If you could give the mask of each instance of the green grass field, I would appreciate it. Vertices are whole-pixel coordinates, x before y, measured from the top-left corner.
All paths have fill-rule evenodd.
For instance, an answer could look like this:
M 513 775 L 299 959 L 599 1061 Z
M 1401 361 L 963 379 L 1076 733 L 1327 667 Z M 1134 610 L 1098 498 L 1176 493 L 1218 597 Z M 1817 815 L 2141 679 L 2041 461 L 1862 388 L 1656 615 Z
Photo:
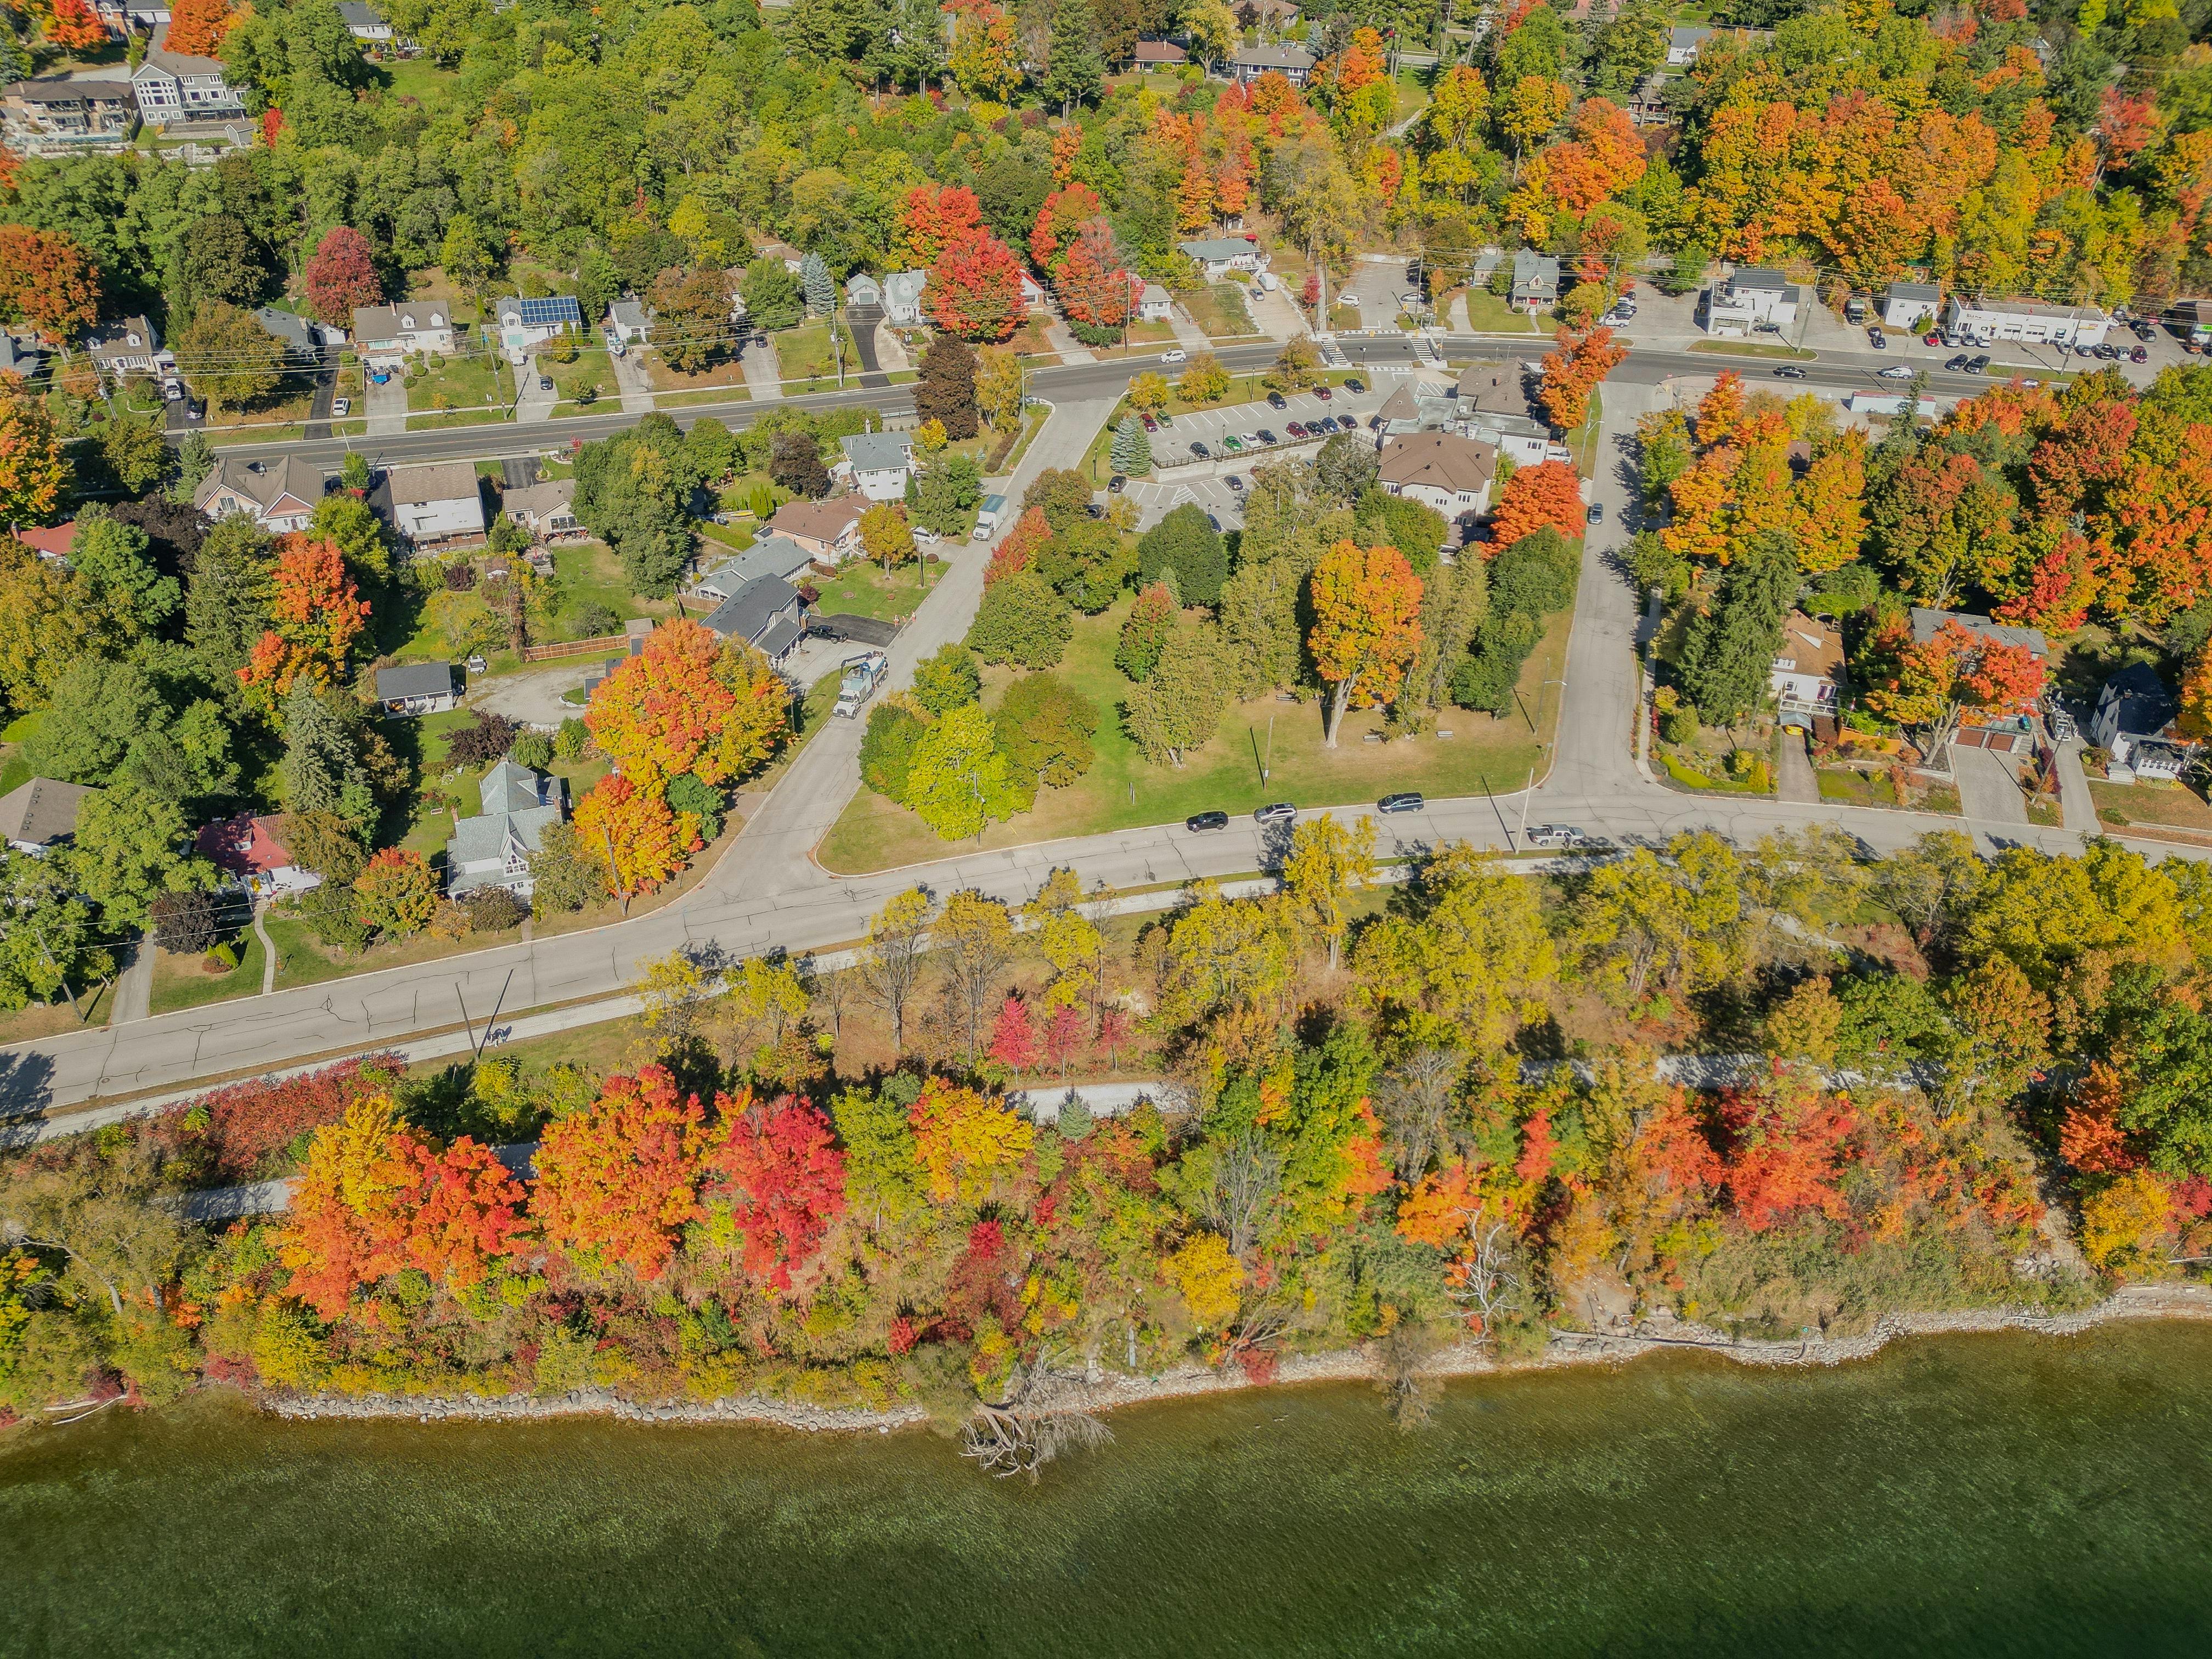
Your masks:
M 198 1006 L 234 997 L 259 994 L 264 978 L 264 952 L 259 939 L 248 928 L 233 943 L 242 951 L 238 967 L 227 973 L 214 975 L 204 971 L 200 957 L 180 957 L 165 951 L 158 955 L 149 1011 L 156 1015 Z
M 848 614 L 890 621 L 913 613 L 923 596 L 921 568 L 916 562 L 894 567 L 887 577 L 880 566 L 857 558 L 843 567 L 836 579 L 822 586 L 814 610 L 820 614 Z
M 1129 599 L 1095 618 L 1077 617 L 1074 636 L 1059 672 L 1099 711 L 1096 764 L 1069 788 L 1047 791 L 1035 811 L 986 830 L 984 847 L 1012 846 L 1174 821 L 1206 809 L 1246 813 L 1271 800 L 1290 800 L 1306 807 L 1355 804 L 1406 788 L 1449 797 L 1517 790 L 1543 762 L 1532 720 L 1446 709 L 1440 726 L 1455 735 L 1370 744 L 1365 734 L 1381 731 L 1382 710 L 1349 712 L 1335 750 L 1324 748 L 1322 707 L 1262 698 L 1230 708 L 1215 738 L 1177 768 L 1148 763 L 1123 729 L 1118 708 L 1129 684 L 1112 663 L 1114 650 Z M 941 842 L 915 813 L 863 788 L 825 837 L 817 856 L 835 873 L 857 873 L 943 858 L 974 844 Z M 1544 738 L 1557 730 L 1557 679 L 1560 678 L 1571 611 L 1555 616 L 1522 676 L 1521 701 L 1532 715 L 1542 692 Z M 987 671 L 985 702 L 993 705 L 1013 676 L 1004 669 Z

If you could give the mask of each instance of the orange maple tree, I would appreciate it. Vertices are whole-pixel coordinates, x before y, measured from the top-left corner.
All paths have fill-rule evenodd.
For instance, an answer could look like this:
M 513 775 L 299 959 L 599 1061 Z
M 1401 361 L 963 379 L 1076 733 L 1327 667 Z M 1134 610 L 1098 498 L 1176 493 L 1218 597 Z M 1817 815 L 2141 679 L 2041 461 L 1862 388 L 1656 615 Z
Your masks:
M 23 392 L 19 383 L 10 377 L 0 381 L 0 513 L 9 524 L 42 521 L 56 511 L 70 476 L 70 465 L 44 402 Z
M 251 700 L 267 708 L 298 684 L 329 684 L 342 676 L 352 645 L 364 626 L 370 609 L 346 573 L 343 551 L 334 541 L 292 532 L 277 538 L 270 606 L 272 625 L 255 645 L 246 665 L 236 672 Z
M 1875 682 L 1864 696 L 1868 708 L 1888 720 L 1930 729 L 1929 752 L 1941 752 L 1968 710 L 1992 716 L 2019 713 L 2032 705 L 2045 688 L 2045 664 L 2027 646 L 2010 643 L 1948 618 L 1926 641 L 1914 641 L 1907 619 L 1898 616 L 1887 623 L 1869 647 Z
M 1550 526 L 1571 540 L 1583 535 L 1584 514 L 1579 477 L 1569 464 L 1547 460 L 1536 465 L 1516 470 L 1508 480 L 1491 518 L 1492 550 L 1503 550 L 1536 530 Z
M 937 325 L 964 339 L 1000 341 L 1012 334 L 1024 312 L 1020 266 L 1011 249 L 985 231 L 976 229 L 949 241 L 931 269 L 925 295 Z
M 1042 506 L 1030 506 L 1024 510 L 1013 526 L 994 548 L 985 568 L 984 582 L 987 587 L 1030 566 L 1053 535 Z
M 984 229 L 979 199 L 972 190 L 956 185 L 917 185 L 908 191 L 902 211 L 894 252 L 907 269 L 923 268 L 934 264 L 949 242 Z
M 767 758 L 788 728 L 788 696 L 764 658 L 741 641 L 723 641 L 697 621 L 679 618 L 657 628 L 637 655 L 622 660 L 594 691 L 584 718 L 596 744 L 635 785 L 656 790 L 678 774 L 690 773 L 713 786 L 742 775 Z
M 1047 196 L 1030 236 L 1028 246 L 1032 262 L 1040 270 L 1049 271 L 1079 226 L 1103 214 L 1105 205 L 1097 193 L 1088 185 L 1075 180 Z
M 1837 1220 L 1849 1214 L 1848 1205 L 1836 1185 L 1858 1118 L 1846 1098 L 1829 1094 L 1795 1075 L 1786 1075 L 1761 1088 L 1733 1091 L 1723 1098 L 1720 1115 L 1731 1139 L 1726 1161 L 1726 1182 L 1741 1218 L 1752 1231 L 1761 1231 L 1811 1211 Z
M 660 1066 L 646 1066 L 635 1076 L 611 1075 L 592 1107 L 557 1119 L 544 1130 L 535 1160 L 538 1178 L 532 1209 L 548 1243 L 592 1272 L 625 1267 L 646 1281 L 661 1276 L 684 1226 L 705 1217 L 699 1196 L 700 1178 L 715 1138 L 696 1095 L 680 1095 L 672 1074 Z
M 1614 343 L 1611 329 L 1601 326 L 1582 332 L 1562 326 L 1555 334 L 1556 349 L 1543 359 L 1543 378 L 1539 394 L 1552 424 L 1566 430 L 1581 425 L 1587 416 L 1591 392 L 1628 354 L 1626 348 Z
M 101 292 L 98 269 L 73 240 L 66 234 L 12 224 L 0 226 L 0 313 L 27 322 L 44 337 L 57 343 L 64 343 L 97 319 Z
M 606 775 L 577 803 L 573 818 L 579 850 L 601 867 L 617 895 L 625 899 L 653 890 L 684 868 L 690 854 L 701 847 L 696 815 L 672 811 L 659 787 L 641 787 L 623 774 Z
M 40 16 L 41 30 L 49 43 L 72 51 L 84 51 L 106 46 L 110 40 L 106 27 L 84 0 L 45 0 L 45 3 L 33 9 Z
M 229 0 L 176 0 L 171 9 L 169 26 L 164 44 L 169 52 L 214 59 L 237 18 Z
M 1309 585 L 1315 621 L 1307 640 L 1321 678 L 1334 686 L 1324 745 L 1335 747 L 1341 719 L 1347 706 L 1375 707 L 1394 697 L 1423 637 L 1419 617 L 1423 586 L 1403 553 L 1394 546 L 1361 548 L 1349 539 L 1336 542 L 1318 562 Z

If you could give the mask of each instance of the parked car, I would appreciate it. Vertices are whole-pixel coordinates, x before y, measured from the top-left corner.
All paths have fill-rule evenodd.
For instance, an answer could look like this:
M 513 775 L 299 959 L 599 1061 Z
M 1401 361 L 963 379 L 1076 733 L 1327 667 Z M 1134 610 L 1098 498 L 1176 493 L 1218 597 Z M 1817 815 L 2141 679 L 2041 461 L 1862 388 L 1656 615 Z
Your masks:
M 337 398 L 332 402 L 331 411 L 333 416 L 342 418 L 349 414 L 351 405 L 349 398 Z
M 1595 502 L 1589 505 L 1586 511 L 1586 522 L 1593 526 L 1599 525 L 1603 521 L 1604 513 L 1603 503 Z
M 1298 422 L 1291 422 L 1285 428 L 1290 437 L 1294 441 L 1304 440 L 1307 435 L 1307 428 Z
M 1382 814 L 1387 815 L 1419 811 L 1425 808 L 1425 798 L 1419 792 L 1401 792 L 1384 796 L 1377 802 L 1377 811 Z
M 1344 384 L 1344 387 L 1347 392 L 1356 394 L 1364 394 L 1367 388 L 1364 381 L 1357 377 L 1347 378 Z
M 1972 357 L 1966 365 L 1965 372 L 1974 374 L 1981 374 L 1985 373 L 1990 365 L 1992 359 L 1988 354 L 1980 354 Z
M 1285 410 L 1287 406 L 1286 399 L 1281 393 L 1270 392 L 1266 400 L 1270 407 L 1278 410 Z
M 1202 441 L 1193 441 L 1189 447 L 1191 455 L 1194 459 L 1204 460 L 1211 459 L 1212 452 L 1206 444 Z
M 1255 821 L 1262 824 L 1291 822 L 1296 819 L 1297 810 L 1294 804 L 1286 802 L 1267 804 L 1255 812 Z
M 1333 398 L 1333 392 L 1328 386 L 1316 386 L 1313 390 L 1313 394 L 1317 399 L 1326 402 Z
M 1910 380 L 1914 371 L 1904 364 L 1893 364 L 1876 372 L 1882 378 L 1892 380 Z
M 1968 354 L 1960 353 L 1946 361 L 1943 366 L 1946 371 L 1952 372 L 1963 371 L 1970 360 Z
M 1318 428 L 1326 434 L 1334 434 L 1341 430 L 1340 423 L 1335 416 L 1326 416 L 1320 422 Z
M 1923 337 L 1923 344 L 1933 347 L 1940 345 L 1942 342 L 1940 333 L 1936 331 L 1930 331 Z
M 2138 340 L 2147 343 L 2156 338 L 2156 329 L 2154 324 L 2147 319 L 2136 319 L 2131 325 L 2131 331 Z
M 1881 329 L 1869 327 L 1867 331 L 1867 337 L 1870 346 L 1875 349 L 1885 349 L 1888 347 L 1886 337 Z
M 1246 488 L 1246 483 L 1242 476 L 1236 474 L 1225 475 L 1223 483 L 1232 491 L 1242 493 Z
M 1807 372 L 1804 368 L 1793 365 L 1785 365 L 1776 368 L 1772 372 L 1774 377 L 1793 380 L 1800 380 L 1807 378 Z
M 1231 820 L 1225 811 L 1215 810 L 1194 814 L 1186 820 L 1186 831 L 1194 834 L 1225 830 Z
M 1241 453 L 1244 447 L 1241 439 L 1236 434 L 1224 434 L 1221 441 L 1224 451 L 1227 453 Z
M 555 384 L 550 377 L 540 375 L 538 381 L 538 390 L 547 393 L 555 390 Z
M 2136 364 L 2148 363 L 2149 355 L 2145 346 L 2138 345 L 2130 349 L 2128 355 L 2130 362 Z
M 1262 445 L 1268 447 L 1275 447 L 1279 441 L 1273 431 L 1264 428 L 1260 429 L 1256 435 Z
M 1582 831 L 1571 826 L 1546 823 L 1531 827 L 1525 836 L 1528 845 L 1536 847 L 1571 848 L 1590 845 L 1590 838 Z
M 1139 417 L 1142 426 L 1149 433 L 1158 431 L 1158 422 L 1153 416 L 1149 414 L 1141 414 Z
M 1155 417 L 1160 428 L 1164 430 L 1172 428 L 1173 422 L 1171 416 L 1164 410 L 1156 412 Z
M 1111 477 L 1108 487 L 1109 493 L 1120 494 L 1125 490 L 1127 481 L 1126 476 L 1116 473 Z
M 1224 532 L 1224 526 L 1217 515 L 1208 512 L 1206 516 L 1210 526 L 1218 534 Z
M 1249 450 L 1259 449 L 1266 447 L 1265 442 L 1258 432 L 1255 431 L 1239 434 L 1244 447 Z
M 1163 353 L 1160 359 L 1164 362 L 1180 362 L 1187 361 L 1187 354 L 1182 349 L 1173 349 Z

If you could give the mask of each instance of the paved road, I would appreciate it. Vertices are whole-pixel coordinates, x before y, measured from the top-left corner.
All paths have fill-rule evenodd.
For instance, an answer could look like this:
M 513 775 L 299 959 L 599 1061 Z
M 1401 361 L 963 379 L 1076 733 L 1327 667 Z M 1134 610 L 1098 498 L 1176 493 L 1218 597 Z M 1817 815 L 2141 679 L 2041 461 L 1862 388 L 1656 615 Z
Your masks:
M 856 939 L 886 896 L 917 881 L 939 895 L 969 886 L 1012 901 L 1028 898 L 1054 867 L 1073 866 L 1088 884 L 1144 885 L 1262 868 L 1280 846 L 1249 823 L 1201 838 L 1170 825 L 951 857 L 930 865 L 860 878 L 832 878 L 810 853 L 854 790 L 860 723 L 836 721 L 811 744 L 750 818 L 736 846 L 682 902 L 625 923 L 0 1049 L 0 1109 L 63 1113 L 82 1103 L 331 1054 L 552 1003 L 612 995 L 635 976 L 638 963 L 689 943 L 748 954 L 775 945 L 796 951 Z M 1708 377 L 1730 362 L 1699 353 L 1638 353 L 1605 389 L 1604 456 L 1591 489 L 1612 531 L 1589 538 L 1565 685 L 1544 690 L 1565 699 L 1557 755 L 1534 795 L 1431 802 L 1425 812 L 1384 820 L 1379 842 L 1385 854 L 1413 854 L 1449 838 L 1507 848 L 1521 820 L 1567 822 L 1623 840 L 1659 840 L 1686 828 L 1713 828 L 1741 842 L 1820 820 L 1843 825 L 1875 849 L 1899 848 L 1937 822 L 1917 814 L 1686 795 L 1656 785 L 1638 767 L 1632 738 L 1638 695 L 1637 603 L 1613 553 L 1632 492 L 1626 448 L 1637 416 L 1662 398 L 1669 375 Z M 1015 495 L 1040 469 L 1078 460 L 1139 362 L 1041 373 L 1031 382 L 1057 409 L 1008 486 Z M 909 684 L 915 662 L 963 632 L 981 592 L 984 545 L 968 544 L 895 646 L 893 684 Z M 1994 823 L 1972 825 L 1985 848 L 2009 841 L 2070 851 L 2081 839 L 2062 830 Z M 1353 362 L 1407 361 L 1402 339 L 1344 342 Z M 1815 364 L 1814 385 L 1868 385 L 1863 367 Z M 440 447 L 481 441 L 480 434 L 450 429 L 408 435 Z M 1243 368 L 1272 356 L 1267 347 L 1224 355 Z M 621 416 L 562 426 L 614 430 Z

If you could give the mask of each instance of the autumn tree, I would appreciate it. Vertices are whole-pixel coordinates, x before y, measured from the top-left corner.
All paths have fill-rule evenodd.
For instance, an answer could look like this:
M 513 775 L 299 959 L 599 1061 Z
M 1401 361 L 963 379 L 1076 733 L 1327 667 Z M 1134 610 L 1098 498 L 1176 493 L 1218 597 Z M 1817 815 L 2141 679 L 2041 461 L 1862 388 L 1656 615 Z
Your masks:
M 979 703 L 971 702 L 945 712 L 918 740 L 908 768 L 906 801 L 941 838 L 949 841 L 981 834 L 987 823 L 1010 817 L 1018 806 L 1008 777 L 1005 754 L 997 745 L 990 720 Z
M 1559 970 L 1556 951 L 1531 883 L 1509 871 L 1496 856 L 1455 842 L 1441 848 L 1422 868 L 1408 913 L 1380 917 L 1363 931 L 1353 957 L 1354 973 L 1365 994 L 1393 1026 L 1450 1033 L 1455 1047 L 1462 1043 L 1484 1054 L 1504 1048 Z
M 210 424 L 215 423 L 222 408 L 243 409 L 272 395 L 283 381 L 286 349 L 247 312 L 219 301 L 201 304 L 170 342 L 180 375 L 208 401 Z
M 626 900 L 637 893 L 651 891 L 678 872 L 701 844 L 694 814 L 673 811 L 659 788 L 646 787 L 619 773 L 603 777 L 575 805 L 573 820 L 579 851 L 603 871 L 614 891 Z
M 987 1196 L 994 1181 L 1027 1159 L 1034 1143 L 1034 1128 L 996 1099 L 937 1076 L 928 1079 L 909 1113 L 917 1156 L 932 1196 L 940 1202 L 974 1205 Z
M 1176 394 L 1186 402 L 1199 404 L 1218 402 L 1227 395 L 1232 380 L 1215 353 L 1203 350 L 1191 358 L 1176 383 Z
M 1579 477 L 1569 464 L 1547 460 L 1532 467 L 1517 468 L 1505 483 L 1490 520 L 1493 546 L 1508 547 L 1539 528 L 1550 526 L 1571 540 L 1583 534 L 1585 516 Z
M 1333 689 L 1324 746 L 1335 748 L 1342 717 L 1347 708 L 1380 706 L 1395 696 L 1406 669 L 1419 647 L 1421 584 L 1401 552 L 1394 547 L 1362 549 L 1347 538 L 1334 544 L 1316 565 L 1308 590 L 1315 622 L 1307 639 L 1319 674 Z
M 338 225 L 325 233 L 304 268 L 303 276 L 307 298 L 317 317 L 329 326 L 351 328 L 353 310 L 382 303 L 383 284 L 375 267 L 373 248 L 368 240 L 349 226 Z
M 844 1209 L 844 1156 L 836 1145 L 829 1118 L 811 1103 L 789 1098 L 766 1110 L 752 1104 L 749 1096 L 717 1104 L 727 1129 L 703 1161 L 702 1192 L 710 1227 L 724 1214 L 738 1241 L 741 1262 L 750 1277 L 780 1292 L 792 1289 L 793 1272 L 814 1258 L 826 1228 Z
M 1327 939 L 1329 970 L 1335 971 L 1349 918 L 1343 905 L 1346 893 L 1371 881 L 1374 872 L 1375 820 L 1364 814 L 1350 827 L 1326 812 L 1297 823 L 1282 867 L 1282 884 L 1303 921 Z
M 919 977 L 932 908 L 928 896 L 917 887 L 893 896 L 869 921 L 868 940 L 861 958 L 862 973 L 869 990 L 892 1020 L 894 1049 L 904 1053 L 904 1017 Z
M 365 626 L 370 608 L 347 573 L 343 550 L 331 540 L 293 532 L 277 538 L 269 583 L 270 624 L 236 675 L 251 701 L 269 708 L 298 684 L 329 685 L 343 678 L 353 644 Z
M 74 240 L 64 234 L 9 224 L 0 226 L 0 316 L 27 323 L 47 340 L 64 345 L 97 319 L 102 294 L 100 270 Z
M 945 965 L 947 992 L 959 1016 L 966 1040 L 969 1065 L 974 1066 L 986 1011 L 994 1000 L 1012 958 L 1014 940 L 1012 919 L 1005 903 L 969 889 L 951 894 L 932 929 L 933 941 Z
M 697 1096 L 680 1096 L 673 1076 L 664 1067 L 647 1065 L 635 1076 L 611 1075 L 592 1107 L 557 1119 L 545 1128 L 534 1160 L 538 1180 L 532 1206 L 549 1245 L 562 1251 L 587 1271 L 602 1275 L 623 1267 L 644 1281 L 658 1279 L 665 1269 L 684 1228 L 705 1218 L 699 1189 L 714 1138 Z
M 789 697 L 782 682 L 757 650 L 735 639 L 722 641 L 696 621 L 677 619 L 657 627 L 637 654 L 622 660 L 594 691 L 584 719 L 596 744 L 617 763 L 623 775 L 641 787 L 659 787 L 675 775 L 690 773 L 712 786 L 744 777 L 772 754 L 789 727 Z
M 1024 312 L 1020 266 L 1011 249 L 985 231 L 973 230 L 948 241 L 933 266 L 924 294 L 937 326 L 964 340 L 1004 341 L 1014 331 Z
M 915 557 L 916 545 L 903 506 L 895 502 L 881 502 L 872 505 L 862 514 L 859 528 L 866 556 L 881 564 L 887 576 L 893 565 L 902 564 Z
M 1583 424 L 1595 387 L 1628 355 L 1626 348 L 1613 343 L 1612 330 L 1601 326 L 1580 333 L 1564 326 L 1555 333 L 1555 350 L 1543 359 L 1543 377 L 1538 395 L 1553 427 L 1568 430 Z
M 902 269 L 921 269 L 934 266 L 949 244 L 985 230 L 980 203 L 975 192 L 963 186 L 921 185 L 909 189 L 900 213 L 892 255 Z
M 357 915 L 363 925 L 376 933 L 392 938 L 410 937 L 428 925 L 438 902 L 438 882 L 418 852 L 388 847 L 375 853 L 352 884 Z
M 681 374 L 694 374 L 702 372 L 731 346 L 731 288 L 727 276 L 722 270 L 685 265 L 662 270 L 653 280 L 647 294 L 653 315 L 653 345 L 670 368 Z
M 11 525 L 42 522 L 56 512 L 72 472 L 45 404 L 9 385 L 0 384 L 0 516 Z
M 1126 701 L 1127 730 L 1149 760 L 1182 766 L 1185 754 L 1208 743 L 1218 731 L 1231 688 L 1212 632 L 1186 623 L 1175 626 L 1160 650 L 1151 674 L 1142 684 L 1133 687 Z
M 2008 643 L 1989 633 L 1970 629 L 1956 619 L 1948 619 L 1925 641 L 1915 641 L 1908 620 L 1898 616 L 1873 641 L 1869 653 L 1874 670 L 1865 702 L 1874 712 L 1901 724 L 1928 728 L 1928 752 L 1942 754 L 1967 711 L 1996 716 L 2018 712 L 2032 705 L 2043 691 L 2046 674 L 2044 661 L 2026 646 Z
M 237 18 L 230 0 L 175 0 L 166 39 L 167 49 L 179 54 L 214 59 Z

